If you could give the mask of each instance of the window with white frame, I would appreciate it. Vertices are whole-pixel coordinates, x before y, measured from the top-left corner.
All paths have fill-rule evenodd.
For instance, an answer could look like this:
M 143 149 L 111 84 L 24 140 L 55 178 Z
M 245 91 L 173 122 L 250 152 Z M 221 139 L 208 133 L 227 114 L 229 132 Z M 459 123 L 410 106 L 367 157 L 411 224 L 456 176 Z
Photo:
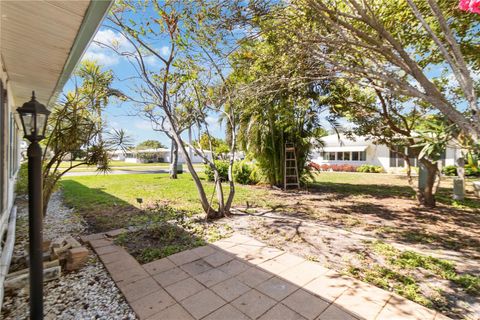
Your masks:
M 364 151 L 352 151 L 351 154 L 351 160 L 354 161 L 366 161 L 366 152 Z
M 366 151 L 362 151 L 360 152 L 359 153 L 359 161 L 366 161 Z
M 405 149 L 402 147 L 397 147 L 392 150 L 390 150 L 390 167 L 394 168 L 395 167 L 403 167 L 405 166 L 405 162 L 403 156 L 398 152 L 405 152 L 401 149 Z
M 323 160 L 328 161 L 366 161 L 366 151 L 344 151 L 340 152 L 323 152 Z
M 323 160 L 335 161 L 334 160 L 336 159 L 335 154 L 337 153 L 333 152 L 323 152 Z

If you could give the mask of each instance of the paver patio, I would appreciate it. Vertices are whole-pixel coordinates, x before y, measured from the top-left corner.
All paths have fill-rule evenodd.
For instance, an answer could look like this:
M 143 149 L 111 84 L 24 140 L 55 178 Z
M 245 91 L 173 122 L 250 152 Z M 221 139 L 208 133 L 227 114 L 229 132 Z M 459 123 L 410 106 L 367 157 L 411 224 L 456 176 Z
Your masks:
M 435 311 L 428 309 L 395 294 L 342 275 L 319 264 L 268 246 L 250 237 L 238 234 L 209 245 L 185 251 L 141 266 L 126 250 L 113 244 L 109 239 L 96 236 L 86 239 L 98 255 L 129 303 L 140 319 L 180 320 L 185 319 L 219 319 L 304 320 L 338 320 L 363 319 L 367 320 L 398 319 L 438 320 L 448 318 Z

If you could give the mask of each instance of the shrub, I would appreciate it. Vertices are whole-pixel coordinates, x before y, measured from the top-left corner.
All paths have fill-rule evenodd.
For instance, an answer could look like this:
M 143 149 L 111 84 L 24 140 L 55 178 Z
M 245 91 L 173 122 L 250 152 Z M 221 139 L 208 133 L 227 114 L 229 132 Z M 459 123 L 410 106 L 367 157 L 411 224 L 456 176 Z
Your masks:
M 233 169 L 234 181 L 241 184 L 255 184 L 259 182 L 258 175 L 255 169 L 255 165 L 253 163 L 249 163 L 244 160 L 236 162 L 235 163 Z
M 357 172 L 363 172 L 361 173 L 370 172 L 370 165 L 369 165 L 363 164 L 365 165 L 362 165 L 357 168 Z
M 332 164 L 330 167 L 331 170 L 339 172 L 354 172 L 356 171 L 356 167 L 352 165 L 348 164 Z
M 260 180 L 259 173 L 255 165 L 249 163 L 245 161 L 239 161 L 234 163 L 233 169 L 234 181 L 241 184 L 257 184 Z M 221 160 L 215 160 L 214 162 L 219 172 L 220 177 L 221 181 L 228 181 L 228 175 L 229 161 Z M 210 166 L 206 165 L 205 173 L 207 177 L 208 181 L 214 181 L 214 173 Z
M 466 163 L 464 167 L 465 169 L 465 175 L 468 176 L 480 176 L 480 172 L 479 168 L 473 165 L 467 164 Z
M 356 166 L 350 165 L 349 164 L 345 164 L 340 166 L 340 170 L 338 171 L 349 172 L 356 172 Z
M 356 169 L 357 172 L 370 173 L 379 173 L 383 172 L 383 168 L 381 166 L 377 166 L 365 164 L 362 165 Z
M 141 160 L 142 162 L 147 163 L 163 162 L 164 159 L 161 157 L 159 153 L 140 152 L 137 153 L 137 158 Z
M 262 172 L 260 168 L 256 164 L 252 164 L 253 168 L 251 173 L 250 176 L 252 183 L 256 184 L 267 181 L 266 180 L 266 177 Z
M 321 165 L 320 165 L 317 163 L 313 162 L 309 162 L 307 165 L 307 168 L 310 169 L 316 170 L 319 171 L 321 170 Z
M 347 164 L 331 164 L 333 165 L 326 164 L 322 164 L 320 165 L 315 163 L 315 164 L 309 163 L 309 167 L 313 168 L 319 171 L 328 171 L 349 172 L 355 172 L 357 167 L 353 165 Z
M 19 172 L 17 178 L 15 189 L 17 194 L 27 194 L 28 192 L 28 164 L 27 162 L 23 162 L 20 167 Z
M 228 174 L 229 162 L 224 160 L 214 160 L 214 163 L 219 173 L 221 181 L 228 181 Z M 205 173 L 208 181 L 214 181 L 214 173 L 212 169 L 211 169 L 209 165 L 206 165 Z
M 322 171 L 327 171 L 331 170 L 331 169 L 330 165 L 326 164 L 322 164 L 320 167 Z
M 464 168 L 465 170 L 465 176 L 480 176 L 480 171 L 475 167 L 468 164 L 465 164 Z M 447 176 L 456 176 L 458 175 L 457 166 L 451 165 L 447 166 L 446 166 L 442 169 L 442 173 Z
M 457 174 L 457 167 L 453 165 L 448 165 L 450 166 L 446 166 L 442 169 L 442 173 L 447 176 L 456 176 Z

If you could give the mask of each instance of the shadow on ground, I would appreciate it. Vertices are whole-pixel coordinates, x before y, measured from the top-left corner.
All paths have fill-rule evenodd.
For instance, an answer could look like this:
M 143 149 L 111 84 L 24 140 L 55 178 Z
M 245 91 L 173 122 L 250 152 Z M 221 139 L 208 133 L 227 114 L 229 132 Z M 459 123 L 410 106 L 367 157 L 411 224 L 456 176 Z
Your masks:
M 138 203 L 138 207 L 131 204 L 106 192 L 101 188 L 90 188 L 73 180 L 62 181 L 65 204 L 74 208 L 80 213 L 86 222 L 89 233 L 95 233 L 133 226 L 143 225 L 160 221 L 164 221 L 175 218 L 179 215 L 183 215 L 183 212 L 163 206 L 158 203 L 150 203 L 146 200 L 142 199 L 137 199 Z
M 106 250 L 101 248 L 113 247 L 107 243 L 92 244 L 133 309 L 141 319 L 262 319 L 316 319 L 321 320 L 342 319 L 346 320 L 407 318 L 431 320 L 435 318 L 436 312 L 412 303 L 388 292 L 341 275 L 318 264 L 265 245 L 249 237 L 236 235 L 234 240 L 225 239 L 213 244 L 178 253 L 162 259 L 141 266 L 130 260 L 123 249 L 117 247 Z

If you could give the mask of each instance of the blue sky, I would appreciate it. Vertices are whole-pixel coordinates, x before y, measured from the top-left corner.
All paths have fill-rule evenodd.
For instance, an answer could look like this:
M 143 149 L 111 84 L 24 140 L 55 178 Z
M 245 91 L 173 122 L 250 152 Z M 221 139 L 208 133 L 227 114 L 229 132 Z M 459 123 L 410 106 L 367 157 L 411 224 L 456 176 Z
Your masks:
M 135 81 L 128 78 L 136 73 L 126 58 L 118 55 L 111 49 L 100 46 L 95 42 L 106 43 L 114 43 L 122 51 L 129 51 L 130 44 L 120 33 L 108 27 L 108 22 L 106 22 L 97 33 L 93 41 L 85 53 L 83 59 L 95 60 L 105 68 L 111 69 L 116 77 L 113 86 L 130 96 L 135 96 L 132 86 Z M 107 109 L 104 113 L 109 126 L 116 129 L 124 129 L 134 140 L 136 144 L 142 141 L 149 139 L 159 140 L 167 146 L 170 146 L 170 141 L 163 133 L 153 130 L 150 121 L 142 118 L 138 111 L 133 104 L 114 101 Z M 215 115 L 211 115 L 207 119 L 210 131 L 215 137 L 224 138 L 224 128 L 219 124 L 218 119 Z M 167 56 L 169 52 L 169 48 L 165 40 L 160 39 L 153 44 L 162 55 Z M 435 66 L 426 73 L 431 77 L 436 77 L 440 75 L 440 66 Z M 152 70 L 160 66 L 156 60 L 146 57 L 146 62 Z M 458 86 L 452 74 L 447 71 L 449 80 L 454 87 Z M 68 83 L 64 90 L 70 90 L 73 88 L 72 83 Z M 473 74 L 477 82 L 480 75 Z M 346 122 L 341 124 L 345 126 L 349 126 Z M 148 16 L 149 12 L 142 13 Z M 327 129 L 330 127 L 325 125 Z M 194 139 L 196 135 L 194 131 Z
M 129 42 L 119 33 L 103 25 L 97 33 L 92 42 L 84 54 L 83 59 L 95 60 L 106 69 L 111 69 L 115 77 L 113 87 L 120 90 L 128 95 L 134 95 L 132 88 L 132 80 L 127 79 L 135 74 L 130 64 L 126 58 L 118 55 L 113 50 L 98 45 L 95 41 L 103 43 L 115 43 L 118 47 L 128 51 Z M 109 128 L 124 129 L 135 142 L 135 144 L 148 139 L 158 140 L 168 147 L 170 146 L 170 142 L 166 135 L 153 129 L 150 121 L 143 118 L 133 104 L 126 102 L 112 101 L 104 113 Z M 224 129 L 218 122 L 218 118 L 214 116 L 209 116 L 207 120 L 211 134 L 216 137 L 224 138 Z M 168 46 L 162 46 L 160 42 L 160 52 L 166 56 L 169 52 Z M 156 61 L 147 59 L 147 63 L 153 68 L 157 67 Z M 74 84 L 70 82 L 65 86 L 64 91 L 72 90 Z M 194 138 L 196 138 L 196 132 L 193 132 Z M 188 137 L 185 133 L 185 139 Z

